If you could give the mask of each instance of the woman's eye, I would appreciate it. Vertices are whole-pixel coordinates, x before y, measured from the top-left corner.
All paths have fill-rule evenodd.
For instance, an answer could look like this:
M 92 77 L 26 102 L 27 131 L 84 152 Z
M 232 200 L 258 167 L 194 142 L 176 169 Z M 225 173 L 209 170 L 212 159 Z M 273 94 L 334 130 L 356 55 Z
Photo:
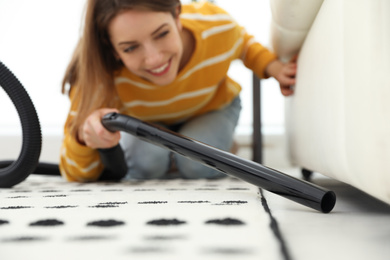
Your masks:
M 131 52 L 137 49 L 138 47 L 138 45 L 134 45 L 129 47 L 123 50 L 125 51 L 123 52 L 127 53 Z
M 157 38 L 162 38 L 169 34 L 169 33 L 168 29 L 167 31 L 164 31 L 157 36 Z

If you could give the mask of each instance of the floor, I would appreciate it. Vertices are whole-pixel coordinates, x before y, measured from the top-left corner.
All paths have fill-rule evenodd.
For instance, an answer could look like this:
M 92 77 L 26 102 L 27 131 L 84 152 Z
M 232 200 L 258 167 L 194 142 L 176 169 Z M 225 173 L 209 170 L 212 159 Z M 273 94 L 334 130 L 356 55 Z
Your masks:
M 302 260 L 348 259 L 361 260 L 371 259 L 380 260 L 390 259 L 390 206 L 344 183 L 329 178 L 318 173 L 313 173 L 312 182 L 335 192 L 337 197 L 335 208 L 328 215 L 317 212 L 264 190 L 264 195 L 270 208 L 272 216 L 276 219 L 291 259 Z M 264 141 L 263 158 L 264 164 L 295 177 L 301 178 L 300 168 L 291 165 L 286 155 L 286 139 L 267 135 Z M 248 145 L 241 146 L 239 157 L 252 158 L 251 149 L 247 139 L 242 142 Z
M 264 190 L 260 191 L 250 184 L 229 178 L 221 182 L 198 181 L 194 182 L 184 182 L 179 180 L 163 183 L 156 181 L 133 184 L 70 184 L 60 179 L 43 179 L 39 176 L 31 176 L 23 183 L 10 190 L 0 188 L 0 259 L 49 259 L 83 259 L 93 255 L 95 259 L 125 259 L 129 258 L 142 259 L 232 259 L 249 260 L 256 259 L 279 260 L 320 260 L 324 259 L 387 260 L 390 255 L 390 205 L 385 204 L 346 184 L 316 174 L 312 177 L 314 183 L 334 191 L 337 196 L 336 206 L 330 213 L 324 214 Z M 278 170 L 296 177 L 300 177 L 300 169 L 283 164 Z M 245 147 L 238 152 L 241 157 L 250 157 L 249 151 Z M 121 257 L 116 257 L 109 251 L 118 246 Z M 160 223 L 170 226 L 161 230 Z M 52 214 L 46 218 L 42 211 Z M 25 250 L 19 250 L 21 244 Z
M 273 194 L 266 192 L 265 195 L 272 213 L 278 224 L 282 234 L 285 240 L 292 259 L 303 260 L 309 259 L 323 260 L 327 259 L 382 260 L 389 259 L 390 255 L 390 206 L 348 185 L 325 177 L 318 174 L 314 174 L 313 182 L 336 192 L 337 200 L 335 207 L 331 213 L 325 214 L 315 212 L 300 205 Z M 294 168 L 289 168 L 282 171 L 295 176 L 300 176 L 300 169 Z

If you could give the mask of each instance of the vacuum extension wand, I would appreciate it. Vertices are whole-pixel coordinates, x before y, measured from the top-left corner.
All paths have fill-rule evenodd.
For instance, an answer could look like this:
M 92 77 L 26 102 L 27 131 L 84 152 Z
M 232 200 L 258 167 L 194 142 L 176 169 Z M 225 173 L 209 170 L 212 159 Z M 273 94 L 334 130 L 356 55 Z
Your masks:
M 229 175 L 240 179 L 296 202 L 324 213 L 329 213 L 334 207 L 336 200 L 336 196 L 334 192 L 302 180 L 293 177 L 249 160 L 244 159 L 229 153 L 184 136 L 159 126 L 141 121 L 132 117 L 116 113 L 109 113 L 103 117 L 102 124 L 110 131 L 123 131 L 136 136 L 143 140 L 172 151 Z

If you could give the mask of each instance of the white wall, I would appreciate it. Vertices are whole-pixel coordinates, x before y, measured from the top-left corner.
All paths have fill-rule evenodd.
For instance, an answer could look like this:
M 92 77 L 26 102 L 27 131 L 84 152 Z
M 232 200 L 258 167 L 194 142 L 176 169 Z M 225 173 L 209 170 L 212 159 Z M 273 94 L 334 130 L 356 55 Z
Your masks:
M 19 79 L 30 95 L 36 107 L 44 132 L 51 132 L 60 133 L 69 106 L 67 98 L 60 93 L 62 76 L 79 34 L 79 26 L 83 7 L 80 0 L 55 1 L 45 0 L 0 0 L 0 59 Z M 3 90 L 1 90 L 0 101 L 1 114 L 0 127 L 0 134 L 19 127 L 19 120 L 14 109 Z
M 57 136 L 62 134 L 62 129 L 69 106 L 68 98 L 60 93 L 63 74 L 80 32 L 80 24 L 85 1 L 77 0 L 56 1 L 50 0 L 0 0 L 0 59 L 19 79 L 30 95 L 36 107 L 41 123 L 44 136 Z M 268 0 L 217 0 L 217 3 L 233 15 L 239 23 L 265 45 L 269 46 L 270 9 Z M 262 80 L 263 131 L 273 133 L 283 131 L 283 98 L 279 91 L 279 87 L 274 79 Z M 244 67 L 240 61 L 232 64 L 229 74 L 243 86 L 242 96 L 244 105 L 237 131 L 238 134 L 250 134 L 252 119 L 252 91 L 251 72 Z M 20 134 L 20 123 L 15 109 L 2 89 L 0 93 L 0 138 Z

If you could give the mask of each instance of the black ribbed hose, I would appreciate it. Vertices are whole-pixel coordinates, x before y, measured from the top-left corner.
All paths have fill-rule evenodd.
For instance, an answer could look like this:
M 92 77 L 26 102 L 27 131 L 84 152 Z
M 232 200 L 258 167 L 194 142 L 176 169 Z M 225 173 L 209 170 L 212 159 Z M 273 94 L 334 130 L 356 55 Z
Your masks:
M 0 85 L 5 91 L 13 103 L 18 113 L 22 127 L 22 136 L 23 138 L 22 147 L 18 158 L 6 167 L 0 169 L 0 188 L 9 188 L 25 180 L 35 169 L 38 163 L 41 151 L 42 141 L 41 129 L 37 113 L 33 104 L 28 94 L 20 82 L 8 68 L 0 61 Z M 6 149 L 6 147 L 1 147 L 1 149 Z

